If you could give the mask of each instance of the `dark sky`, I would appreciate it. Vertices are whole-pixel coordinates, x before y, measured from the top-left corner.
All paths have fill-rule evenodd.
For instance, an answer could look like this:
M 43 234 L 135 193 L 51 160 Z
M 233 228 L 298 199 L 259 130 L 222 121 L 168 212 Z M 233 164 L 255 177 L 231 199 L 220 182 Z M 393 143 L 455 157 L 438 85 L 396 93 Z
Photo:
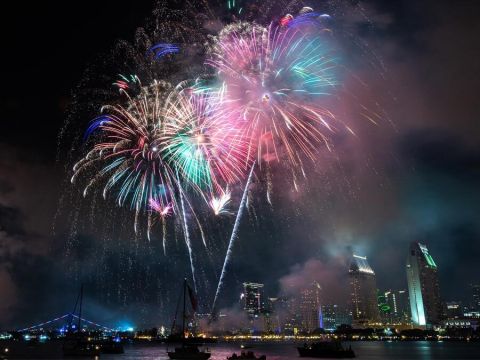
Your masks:
M 338 139 L 335 156 L 325 154 L 325 166 L 305 183 L 305 190 L 299 192 L 283 191 L 281 180 L 275 185 L 276 201 L 273 209 L 265 204 L 261 180 L 254 187 L 259 199 L 245 218 L 227 282 L 223 306 L 229 306 L 238 293 L 240 283 L 245 280 L 265 282 L 271 294 L 280 292 L 289 278 L 317 279 L 327 285 L 340 274 L 343 255 L 349 248 L 368 257 L 377 274 L 379 288 L 406 288 L 404 266 L 408 243 L 415 240 L 425 242 L 439 265 L 441 291 L 445 300 L 468 299 L 468 282 L 479 282 L 480 234 L 480 149 L 478 91 L 480 84 L 479 2 L 473 0 L 443 1 L 389 1 L 371 0 L 360 3 L 345 1 L 337 14 L 369 48 L 383 68 L 381 76 L 360 65 L 355 69 L 370 85 L 370 89 L 393 123 L 377 127 L 361 126 L 357 141 Z M 81 149 L 64 146 L 68 135 L 58 138 L 67 117 L 74 122 L 63 129 L 82 131 L 89 119 L 79 120 L 73 100 L 86 71 L 112 49 L 120 38 L 132 42 L 136 27 L 144 25 L 154 6 L 153 2 L 82 1 L 51 5 L 42 1 L 28 6 L 20 2 L 11 3 L 1 22 L 3 83 L 1 87 L 0 150 L 0 327 L 21 326 L 69 311 L 80 281 L 86 282 L 90 307 L 86 314 L 115 326 L 119 320 L 150 325 L 146 319 L 166 319 L 176 296 L 176 282 L 188 268 L 186 253 L 181 241 L 171 236 L 172 252 L 169 259 L 163 258 L 157 238 L 150 244 L 142 237 L 134 237 L 132 227 L 111 220 L 119 215 L 108 209 L 109 223 L 105 227 L 88 208 L 77 203 L 82 199 L 67 180 L 71 175 L 70 159 L 82 157 Z M 208 255 L 198 252 L 198 271 L 202 274 L 203 300 L 209 304 L 225 247 L 229 220 L 208 221 L 207 229 L 222 228 L 212 236 L 213 249 Z M 100 203 L 96 211 L 107 208 Z

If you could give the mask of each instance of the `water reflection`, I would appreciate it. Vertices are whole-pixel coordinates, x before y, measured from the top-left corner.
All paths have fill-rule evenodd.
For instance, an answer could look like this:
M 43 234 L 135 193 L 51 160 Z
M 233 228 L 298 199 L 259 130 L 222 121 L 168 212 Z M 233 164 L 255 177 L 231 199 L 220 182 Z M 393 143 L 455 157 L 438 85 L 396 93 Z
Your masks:
M 463 360 L 480 359 L 480 343 L 452 342 L 430 342 L 426 341 L 406 342 L 352 342 L 351 344 L 359 359 L 364 360 L 377 360 L 382 359 L 403 360 L 407 359 L 411 360 L 450 359 Z M 101 359 L 106 360 L 110 359 L 127 360 L 167 360 L 167 346 L 134 345 L 125 347 L 125 354 L 121 355 L 102 355 Z M 260 343 L 255 345 L 252 349 L 257 355 L 266 354 L 268 360 L 287 360 L 299 358 L 296 348 L 299 344 L 270 344 Z M 234 352 L 238 354 L 241 350 L 239 344 L 220 344 L 210 345 L 209 348 L 212 352 L 211 360 L 224 360 Z

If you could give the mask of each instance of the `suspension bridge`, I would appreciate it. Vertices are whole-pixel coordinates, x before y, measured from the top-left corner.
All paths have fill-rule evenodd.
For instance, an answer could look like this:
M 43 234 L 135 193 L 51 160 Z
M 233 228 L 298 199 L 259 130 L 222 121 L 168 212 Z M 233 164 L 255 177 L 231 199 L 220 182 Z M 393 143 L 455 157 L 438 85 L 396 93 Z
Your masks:
M 35 325 L 30 326 L 17 330 L 19 332 L 26 332 L 38 330 L 43 330 L 44 328 L 53 326 L 55 323 L 60 324 L 62 320 L 67 322 L 60 327 L 57 327 L 57 329 L 64 330 L 71 326 L 71 327 L 75 328 L 75 325 L 72 325 L 73 320 L 79 320 L 84 323 L 88 324 L 100 330 L 107 332 L 116 332 L 117 330 L 97 323 L 81 317 L 75 314 L 69 313 L 62 315 Z

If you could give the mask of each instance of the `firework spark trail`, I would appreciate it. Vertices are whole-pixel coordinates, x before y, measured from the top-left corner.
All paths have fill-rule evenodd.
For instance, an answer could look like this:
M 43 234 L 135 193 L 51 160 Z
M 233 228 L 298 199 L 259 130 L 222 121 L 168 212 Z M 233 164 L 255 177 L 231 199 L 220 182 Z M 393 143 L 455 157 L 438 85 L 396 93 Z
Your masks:
M 250 186 L 256 162 L 254 162 L 251 168 L 244 190 L 239 207 L 230 239 L 222 269 L 213 303 L 211 312 L 212 316 L 214 316 L 216 304 L 219 294 L 223 285 L 223 280 L 226 272 L 226 268 L 229 262 L 233 250 L 233 246 L 237 236 L 238 229 L 241 219 L 245 205 L 249 186 Z
M 195 269 L 193 259 L 193 251 L 191 245 L 190 238 L 187 221 L 184 202 L 183 193 L 183 192 L 179 185 L 180 201 L 182 214 L 183 226 L 185 238 L 185 242 L 187 246 L 191 268 L 192 274 L 192 278 L 194 286 L 195 291 L 197 294 L 197 286 L 195 273 Z
M 178 45 L 172 44 L 161 43 L 155 45 L 148 49 L 147 54 L 153 54 L 155 59 L 157 60 L 162 57 L 171 54 L 177 53 L 181 50 L 180 49 Z
M 167 206 L 163 207 L 160 202 L 156 201 L 156 200 L 151 198 L 149 201 L 150 208 L 157 213 L 162 223 L 162 241 L 164 253 L 166 256 L 166 217 L 170 216 L 171 212 L 173 211 L 173 207 L 169 203 Z M 151 215 L 148 216 L 149 222 L 148 227 L 148 231 L 147 233 L 149 241 L 150 239 L 150 230 L 153 225 L 150 220 Z

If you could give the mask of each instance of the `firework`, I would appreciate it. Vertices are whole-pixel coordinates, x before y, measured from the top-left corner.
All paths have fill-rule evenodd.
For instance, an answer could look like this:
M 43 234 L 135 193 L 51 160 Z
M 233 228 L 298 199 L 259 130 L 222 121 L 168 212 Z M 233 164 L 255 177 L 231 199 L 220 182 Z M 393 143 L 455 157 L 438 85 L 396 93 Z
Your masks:
M 135 212 L 135 231 L 139 217 L 146 216 L 148 222 L 147 235 L 150 240 L 150 229 L 159 221 L 162 227 L 163 249 L 166 254 L 167 223 L 176 222 L 178 231 L 183 233 L 195 287 L 198 279 L 195 263 L 201 259 L 195 243 L 197 229 L 206 248 L 206 241 L 198 214 L 208 214 L 201 209 L 207 207 L 211 216 L 229 215 L 233 204 L 231 192 L 243 191 L 236 215 L 213 304 L 213 313 L 222 287 L 245 208 L 249 208 L 247 195 L 257 166 L 265 174 L 267 202 L 272 206 L 275 166 L 270 162 L 279 161 L 293 177 L 293 188 L 299 190 L 298 176 L 307 176 L 303 164 L 306 157 L 315 160 L 320 146 L 330 148 L 331 137 L 341 125 L 351 132 L 330 110 L 333 94 L 339 100 L 340 64 L 328 25 L 330 17 L 307 7 L 295 12 L 296 2 L 289 3 L 282 17 L 273 18 L 268 10 L 279 4 L 270 2 L 259 2 L 254 6 L 240 0 L 227 0 L 221 16 L 227 11 L 234 22 L 225 26 L 216 36 L 211 36 L 220 23 L 214 11 L 187 16 L 181 11 L 170 12 L 164 9 L 158 13 L 154 33 L 150 34 L 144 29 L 137 31 L 136 44 L 121 43 L 123 71 L 132 72 L 140 75 L 121 75 L 113 84 L 121 95 L 110 105 L 104 106 L 100 115 L 92 120 L 85 131 L 83 139 L 89 151 L 74 167 L 73 182 L 81 176 L 84 181 L 83 195 L 87 196 L 91 190 L 99 191 L 105 197 L 114 197 L 118 205 L 130 207 Z M 166 82 L 154 80 L 168 78 L 176 87 Z M 199 26 L 208 31 L 198 31 Z M 209 71 L 205 74 L 204 63 Z M 241 18 L 249 22 L 236 21 Z
M 119 75 L 119 79 L 112 84 L 118 88 L 120 92 L 129 90 L 133 84 L 137 84 L 141 85 L 139 78 L 135 75 L 131 75 L 127 76 L 120 74 Z
M 84 190 L 84 197 L 92 185 L 103 184 L 103 197 L 106 198 L 109 190 L 116 189 L 116 201 L 119 206 L 129 203 L 131 208 L 135 210 L 137 215 L 153 203 L 156 209 L 173 209 L 176 203 L 175 198 L 176 184 L 171 170 L 162 155 L 162 119 L 161 110 L 166 93 L 170 90 L 170 84 L 163 82 L 155 82 L 148 87 L 143 88 L 141 94 L 133 98 L 128 97 L 127 105 L 113 105 L 105 106 L 103 110 L 106 114 L 94 119 L 86 132 L 86 136 L 90 136 L 95 133 L 95 140 L 92 150 L 74 166 L 73 182 L 80 173 L 85 172 L 93 175 Z
M 182 216 L 183 223 L 183 227 L 185 239 L 185 243 L 187 247 L 189 256 L 190 263 L 192 274 L 192 278 L 195 290 L 196 293 L 197 291 L 197 286 L 193 256 L 193 252 L 190 237 L 186 214 L 185 209 L 185 205 L 183 191 L 180 191 L 180 200 Z
M 166 206 L 162 206 L 162 204 L 158 201 L 152 198 L 149 201 L 150 208 L 158 213 L 158 215 L 162 218 L 168 217 L 171 213 L 173 208 L 171 204 L 167 204 Z
M 158 216 L 161 222 L 162 226 L 162 242 L 164 253 L 166 255 L 166 236 L 167 232 L 166 223 L 166 218 L 170 216 L 173 210 L 173 206 L 170 204 L 163 206 L 158 200 L 151 198 L 149 201 L 150 209 L 155 212 Z M 148 218 L 148 228 L 147 235 L 150 241 L 150 231 L 152 226 L 153 226 L 150 215 Z
M 220 277 L 218 283 L 214 299 L 211 312 L 212 316 L 215 316 L 216 308 L 216 303 L 221 290 L 223 286 L 223 282 L 228 264 L 232 255 L 234 243 L 237 237 L 238 230 L 245 206 L 247 200 L 247 196 L 248 190 L 252 180 L 255 166 L 255 162 L 251 168 L 244 190 L 242 196 L 237 214 L 232 231 L 227 250 L 222 269 Z
M 216 69 L 219 80 L 223 83 L 226 89 L 223 101 L 223 113 L 236 127 L 240 127 L 251 155 L 258 154 L 258 160 L 262 159 L 268 161 L 281 158 L 280 151 L 285 152 L 291 165 L 297 168 L 301 163 L 301 153 L 313 159 L 320 142 L 328 146 L 330 133 L 334 131 L 334 115 L 325 107 L 321 105 L 322 98 L 334 91 L 337 82 L 336 78 L 337 60 L 332 51 L 325 34 L 317 31 L 310 31 L 308 26 L 302 26 L 302 21 L 296 22 L 287 16 L 280 21 L 286 26 L 272 24 L 267 28 L 255 24 L 240 22 L 225 27 L 220 33 L 206 63 Z
M 223 190 L 221 196 L 217 197 L 213 197 L 209 202 L 209 204 L 213 211 L 215 215 L 227 215 L 231 213 L 226 209 L 226 207 L 229 203 L 231 199 L 231 194 L 229 190 L 227 189 L 224 193 Z
M 171 54 L 178 53 L 180 50 L 179 46 L 174 44 L 173 44 L 160 43 L 153 46 L 148 49 L 147 54 L 152 54 L 156 60 L 169 54 Z
M 222 98 L 223 94 L 222 90 L 214 90 L 195 84 L 189 86 L 186 82 L 179 85 L 168 97 L 165 108 L 165 124 L 164 137 L 166 138 L 165 155 L 171 166 L 177 170 L 183 179 L 196 188 L 214 193 L 218 191 L 224 183 L 234 183 L 243 178 L 243 175 L 247 168 L 245 146 L 239 132 L 227 120 L 222 111 L 223 102 Z

